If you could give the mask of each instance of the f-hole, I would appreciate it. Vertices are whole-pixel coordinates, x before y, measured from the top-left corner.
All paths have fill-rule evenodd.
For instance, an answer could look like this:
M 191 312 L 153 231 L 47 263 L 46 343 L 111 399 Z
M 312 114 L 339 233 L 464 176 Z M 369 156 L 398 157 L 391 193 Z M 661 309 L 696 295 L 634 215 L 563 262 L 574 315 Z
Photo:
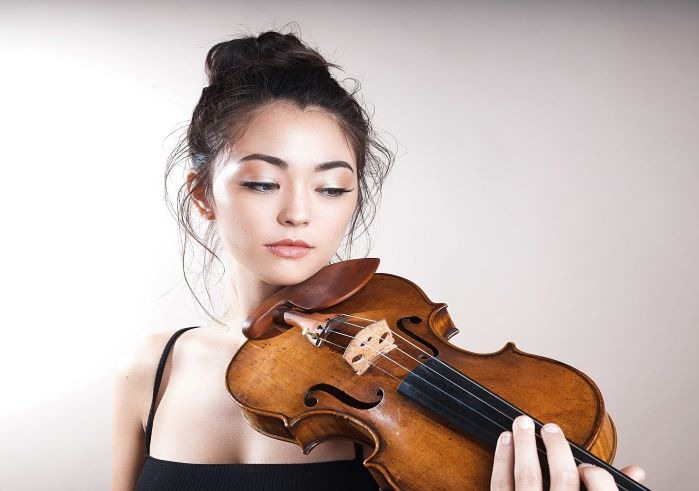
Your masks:
M 383 390 L 379 387 L 376 391 L 377 400 L 367 402 L 356 399 L 345 392 L 329 384 L 317 384 L 310 387 L 307 391 L 304 397 L 304 404 L 308 407 L 314 407 L 318 402 L 313 393 L 317 391 L 326 392 L 348 406 L 363 410 L 370 409 L 377 406 L 382 400 L 384 396 Z
M 421 344 L 427 348 L 427 350 L 431 351 L 431 355 L 422 352 L 418 357 L 419 359 L 426 360 L 432 357 L 437 357 L 439 353 L 435 346 L 411 331 L 406 325 L 408 322 L 412 324 L 420 324 L 423 320 L 417 316 L 406 316 L 398 319 L 396 323 L 397 324 L 397 328 L 405 334 Z

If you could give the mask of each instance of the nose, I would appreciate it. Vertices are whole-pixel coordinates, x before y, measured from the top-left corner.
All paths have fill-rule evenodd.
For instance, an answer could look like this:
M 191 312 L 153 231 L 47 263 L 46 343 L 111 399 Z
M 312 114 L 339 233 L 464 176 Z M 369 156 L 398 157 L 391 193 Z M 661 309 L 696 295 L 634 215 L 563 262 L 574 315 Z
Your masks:
M 278 222 L 285 226 L 297 226 L 307 224 L 310 218 L 310 201 L 304 190 L 299 188 L 301 187 L 296 185 L 295 189 L 291 190 L 284 199 L 278 215 Z

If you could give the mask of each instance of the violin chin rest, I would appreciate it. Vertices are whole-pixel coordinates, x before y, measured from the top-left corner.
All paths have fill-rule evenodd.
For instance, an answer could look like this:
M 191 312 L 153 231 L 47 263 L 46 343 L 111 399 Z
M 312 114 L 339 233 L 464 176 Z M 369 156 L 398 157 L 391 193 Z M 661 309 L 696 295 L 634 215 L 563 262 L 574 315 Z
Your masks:
M 283 317 L 278 312 L 296 307 L 305 311 L 310 311 L 326 309 L 345 300 L 353 295 L 368 283 L 376 271 L 380 262 L 379 258 L 360 258 L 329 264 L 301 283 L 284 287 L 263 301 L 248 317 L 243 324 L 242 330 L 247 339 L 257 339 L 261 337 L 276 323 L 284 326 Z

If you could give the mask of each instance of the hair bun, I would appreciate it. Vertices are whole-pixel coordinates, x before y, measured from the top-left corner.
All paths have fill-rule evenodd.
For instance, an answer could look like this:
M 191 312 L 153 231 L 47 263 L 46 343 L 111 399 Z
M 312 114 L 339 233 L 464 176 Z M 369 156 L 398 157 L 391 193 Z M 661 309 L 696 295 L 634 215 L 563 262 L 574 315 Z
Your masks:
M 235 39 L 217 44 L 208 53 L 205 66 L 210 85 L 222 83 L 250 73 L 273 69 L 283 70 L 300 69 L 322 69 L 327 72 L 329 67 L 335 65 L 326 61 L 318 52 L 306 46 L 294 34 L 283 34 L 273 31 L 263 32 L 257 37 L 252 36 Z

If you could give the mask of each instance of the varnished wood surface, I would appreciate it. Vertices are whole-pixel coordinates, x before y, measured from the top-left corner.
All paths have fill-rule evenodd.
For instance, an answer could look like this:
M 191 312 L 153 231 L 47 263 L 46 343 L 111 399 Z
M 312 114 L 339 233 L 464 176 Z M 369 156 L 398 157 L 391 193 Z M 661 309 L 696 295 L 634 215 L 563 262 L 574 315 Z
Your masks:
M 406 369 L 383 359 L 361 376 L 357 375 L 337 351 L 313 346 L 301 333 L 300 327 L 291 327 L 245 343 L 230 363 L 227 375 L 228 388 L 233 398 L 244 410 L 249 422 L 259 431 L 271 437 L 298 443 L 307 452 L 320 442 L 334 438 L 347 438 L 363 442 L 375 450 L 364 462 L 381 486 L 407 490 L 488 489 L 493 457 L 492 452 L 467 436 L 436 422 L 428 411 L 395 391 Z M 444 304 L 434 303 L 412 282 L 390 274 L 376 273 L 362 289 L 338 304 L 318 312 L 348 313 L 370 319 L 385 319 L 394 331 L 403 335 L 398 326 L 401 318 L 409 316 L 420 322 L 402 322 L 415 334 L 439 350 L 439 359 L 488 388 L 543 423 L 557 422 L 570 440 L 610 463 L 615 451 L 616 439 L 613 423 L 606 413 L 601 394 L 592 380 L 579 371 L 558 361 L 522 352 L 510 343 L 496 353 L 484 354 L 472 353 L 449 344 L 447 339 L 457 332 Z M 360 409 L 344 403 L 332 395 L 321 391 L 312 392 L 317 404 L 310 407 L 304 402 L 308 389 L 319 384 L 330 385 L 361 401 L 377 401 L 377 391 L 384 393 L 381 403 L 369 409 Z M 416 361 L 397 352 L 394 358 L 404 367 L 416 367 Z

